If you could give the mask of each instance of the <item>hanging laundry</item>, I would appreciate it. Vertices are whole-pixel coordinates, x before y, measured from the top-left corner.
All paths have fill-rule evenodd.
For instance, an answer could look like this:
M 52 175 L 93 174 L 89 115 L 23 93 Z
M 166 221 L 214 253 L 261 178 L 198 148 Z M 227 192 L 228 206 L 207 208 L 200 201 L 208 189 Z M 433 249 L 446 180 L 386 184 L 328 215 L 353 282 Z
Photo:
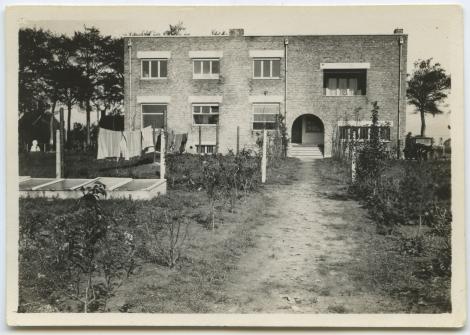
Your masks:
M 99 128 L 98 139 L 98 146 L 97 159 L 102 159 L 110 157 L 120 157 L 120 143 L 122 135 L 120 131 L 113 131 L 102 128 Z
M 140 130 L 135 130 L 131 131 L 127 131 L 123 132 L 127 145 L 127 156 L 124 157 L 127 159 L 141 155 L 142 147 L 142 135 Z
M 181 145 L 180 149 L 180 153 L 184 153 L 185 151 L 185 147 L 187 143 L 188 139 L 188 134 L 186 133 L 184 133 L 182 137 Z
M 147 148 L 154 147 L 154 129 L 150 126 L 149 126 L 142 129 L 142 149 L 144 150 Z
M 120 152 L 120 157 L 121 155 L 124 159 L 129 160 L 129 152 L 128 148 L 127 139 L 122 131 L 121 134 L 121 139 L 119 144 Z
M 172 148 L 172 152 L 177 153 L 181 152 L 180 151 L 181 144 L 182 138 L 182 134 L 176 134 L 174 138 L 174 146 Z

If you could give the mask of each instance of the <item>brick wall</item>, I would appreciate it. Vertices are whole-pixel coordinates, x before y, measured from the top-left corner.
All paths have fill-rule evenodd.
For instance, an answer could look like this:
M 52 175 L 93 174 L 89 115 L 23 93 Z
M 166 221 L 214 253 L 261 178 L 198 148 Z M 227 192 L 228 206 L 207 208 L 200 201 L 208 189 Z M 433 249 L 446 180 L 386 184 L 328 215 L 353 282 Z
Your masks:
M 167 107 L 167 127 L 177 133 L 188 133 L 188 147 L 194 148 L 198 141 L 198 127 L 193 125 L 190 96 L 221 96 L 220 108 L 219 148 L 222 153 L 236 147 L 237 126 L 240 126 L 240 147 L 255 147 L 256 131 L 252 131 L 252 104 L 249 96 L 263 96 L 266 101 L 284 98 L 284 57 L 281 61 L 281 79 L 252 79 L 253 63 L 249 50 L 284 50 L 284 36 L 217 36 L 195 37 L 185 36 L 180 37 L 131 37 L 132 73 L 129 77 L 129 50 L 127 46 L 128 37 L 125 44 L 125 127 L 137 129 L 141 127 L 140 105 L 136 101 L 136 96 L 167 96 L 172 98 Z M 314 114 L 323 121 L 325 128 L 325 156 L 330 155 L 332 132 L 338 121 L 345 118 L 354 119 L 354 110 L 360 106 L 359 119 L 370 120 L 371 102 L 378 101 L 380 108 L 379 120 L 392 122 L 392 140 L 396 140 L 398 94 L 398 69 L 399 47 L 397 35 L 379 35 L 347 36 L 335 35 L 331 36 L 288 36 L 287 71 L 287 124 L 289 131 L 295 119 L 302 114 Z M 329 97 L 323 95 L 323 72 L 320 68 L 320 63 L 371 63 L 367 73 L 367 94 L 363 96 L 345 96 Z M 140 79 L 140 61 L 137 57 L 137 51 L 171 51 L 171 57 L 168 61 L 168 79 L 144 80 Z M 224 53 L 220 61 L 220 79 L 192 79 L 192 60 L 189 56 L 189 51 L 220 50 Z M 401 35 L 404 39 L 402 63 L 401 139 L 405 131 L 405 96 L 407 36 Z M 202 144 L 215 144 L 215 127 L 202 126 Z M 280 104 L 281 112 L 285 112 L 283 99 Z

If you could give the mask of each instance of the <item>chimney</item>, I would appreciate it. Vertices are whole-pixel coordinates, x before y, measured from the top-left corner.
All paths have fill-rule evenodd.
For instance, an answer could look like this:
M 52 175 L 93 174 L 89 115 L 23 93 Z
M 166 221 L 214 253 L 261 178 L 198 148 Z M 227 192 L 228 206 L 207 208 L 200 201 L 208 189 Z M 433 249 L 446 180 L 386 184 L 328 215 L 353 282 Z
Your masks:
M 229 36 L 237 37 L 244 36 L 244 29 L 238 28 L 236 29 L 229 29 Z
M 394 34 L 403 34 L 403 28 L 397 28 L 395 29 L 394 30 Z

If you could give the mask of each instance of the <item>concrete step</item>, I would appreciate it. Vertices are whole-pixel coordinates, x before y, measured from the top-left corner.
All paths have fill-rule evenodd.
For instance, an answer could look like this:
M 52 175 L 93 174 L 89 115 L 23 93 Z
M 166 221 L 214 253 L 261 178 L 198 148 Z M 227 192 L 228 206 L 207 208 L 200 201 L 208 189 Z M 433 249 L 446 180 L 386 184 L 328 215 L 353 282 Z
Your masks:
M 322 159 L 323 155 L 321 151 L 318 146 L 310 145 L 291 145 L 288 149 L 288 156 L 297 158 L 303 161 L 311 161 L 317 159 Z

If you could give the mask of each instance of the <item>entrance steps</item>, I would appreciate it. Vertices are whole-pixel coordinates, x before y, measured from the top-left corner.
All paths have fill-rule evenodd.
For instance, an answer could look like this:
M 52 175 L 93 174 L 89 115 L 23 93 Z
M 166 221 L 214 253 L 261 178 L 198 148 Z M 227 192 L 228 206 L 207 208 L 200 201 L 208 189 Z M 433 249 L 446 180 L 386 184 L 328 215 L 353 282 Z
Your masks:
M 323 154 L 321 150 L 318 145 L 296 144 L 290 144 L 288 148 L 288 156 L 297 158 L 303 161 L 309 161 L 317 159 L 321 159 L 323 158 Z

